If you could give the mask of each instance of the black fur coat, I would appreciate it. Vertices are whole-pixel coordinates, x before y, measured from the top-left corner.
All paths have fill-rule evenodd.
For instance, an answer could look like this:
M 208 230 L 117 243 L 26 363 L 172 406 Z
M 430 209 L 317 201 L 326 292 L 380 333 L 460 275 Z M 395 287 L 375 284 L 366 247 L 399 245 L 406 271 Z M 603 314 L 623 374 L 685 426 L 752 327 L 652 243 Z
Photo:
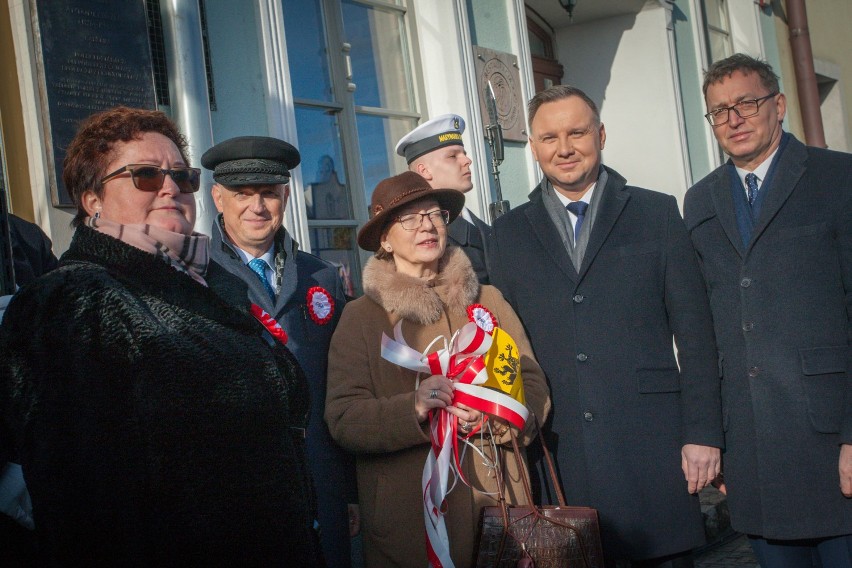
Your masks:
M 315 565 L 316 556 L 311 495 L 298 428 L 305 427 L 308 400 L 305 379 L 288 350 L 261 337 L 263 328 L 253 317 L 226 304 L 211 291 L 147 253 L 81 226 L 59 268 L 21 291 L 11 302 L 0 330 L 0 448 L 22 464 L 33 502 L 35 523 L 46 564 L 104 566 L 225 565 Z

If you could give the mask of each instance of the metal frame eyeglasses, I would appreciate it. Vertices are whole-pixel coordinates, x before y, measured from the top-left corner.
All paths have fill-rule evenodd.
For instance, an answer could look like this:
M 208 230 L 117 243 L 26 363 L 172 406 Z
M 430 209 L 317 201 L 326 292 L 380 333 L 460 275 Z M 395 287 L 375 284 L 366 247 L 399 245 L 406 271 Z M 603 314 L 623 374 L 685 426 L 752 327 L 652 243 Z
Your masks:
M 414 213 L 402 216 L 396 218 L 404 230 L 410 231 L 414 231 L 420 228 L 423 224 L 424 218 L 428 217 L 434 227 L 445 226 L 449 223 L 449 211 L 445 210 L 434 210 L 426 213 Z
M 128 164 L 109 174 L 100 180 L 101 185 L 127 172 L 131 173 L 131 178 L 135 187 L 141 191 L 152 192 L 158 191 L 163 187 L 166 175 L 171 176 L 181 193 L 193 193 L 199 190 L 200 184 L 200 168 L 180 167 L 169 169 L 164 169 L 153 165 L 137 164 Z
M 779 94 L 779 92 L 774 92 L 770 94 L 756 99 L 743 100 L 729 107 L 722 107 L 709 112 L 704 115 L 710 125 L 714 127 L 723 125 L 729 121 L 730 111 L 734 111 L 740 118 L 748 118 L 758 114 L 762 102 Z

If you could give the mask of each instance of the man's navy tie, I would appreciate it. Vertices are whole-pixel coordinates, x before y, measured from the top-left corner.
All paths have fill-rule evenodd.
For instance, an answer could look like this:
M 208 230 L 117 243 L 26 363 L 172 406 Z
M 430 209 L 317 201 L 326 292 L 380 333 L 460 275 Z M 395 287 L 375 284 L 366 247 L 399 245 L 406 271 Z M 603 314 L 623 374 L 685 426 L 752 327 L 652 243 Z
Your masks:
M 248 267 L 252 270 L 262 283 L 268 294 L 273 302 L 275 301 L 275 293 L 266 275 L 266 270 L 267 264 L 263 259 L 255 258 L 248 263 Z
M 755 200 L 757 196 L 759 188 L 757 182 L 757 176 L 753 173 L 748 173 L 745 177 L 745 182 L 746 184 L 748 201 L 750 206 L 753 206 Z
M 566 206 L 567 210 L 574 214 L 577 218 L 574 228 L 574 236 L 575 246 L 578 239 L 585 216 L 589 204 L 582 201 L 575 201 L 570 203 Z

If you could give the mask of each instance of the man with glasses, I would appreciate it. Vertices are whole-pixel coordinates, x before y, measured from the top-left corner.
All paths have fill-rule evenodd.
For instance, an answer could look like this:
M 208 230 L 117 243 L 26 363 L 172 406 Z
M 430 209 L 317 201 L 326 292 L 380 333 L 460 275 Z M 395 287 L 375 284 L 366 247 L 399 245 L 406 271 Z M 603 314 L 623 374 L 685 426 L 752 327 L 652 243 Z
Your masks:
M 733 528 L 747 534 L 762 566 L 807 567 L 852 567 L 852 377 L 850 373 L 850 341 L 852 330 L 852 155 L 808 147 L 782 129 L 787 103 L 770 65 L 739 53 L 711 65 L 702 84 L 713 135 L 731 159 L 692 187 L 685 197 L 685 219 L 701 265 L 711 303 L 723 374 L 722 395 L 726 442 L 724 477 Z
M 582 90 L 564 84 L 539 92 L 529 103 L 530 147 L 545 176 L 526 202 L 495 221 L 491 279 L 519 314 L 551 387 L 553 410 L 548 428 L 568 503 L 593 507 L 599 510 L 604 553 L 610 565 L 641 567 L 692 566 L 690 550 L 705 543 L 704 528 L 697 492 L 717 476 L 722 442 L 718 363 L 709 308 L 699 268 L 674 197 L 629 185 L 616 171 L 601 164 L 606 132 L 596 104 Z
M 396 153 L 407 159 L 409 170 L 419 174 L 435 189 L 453 189 L 465 194 L 473 188 L 471 162 L 463 145 L 462 135 L 465 129 L 465 120 L 457 114 L 444 114 L 425 122 L 400 139 L 396 147 Z M 476 216 L 465 206 L 462 212 L 448 227 L 448 243 L 461 248 L 469 258 L 481 284 L 489 284 L 487 255 L 490 236 L 490 226 Z
M 220 214 L 213 223 L 210 256 L 212 262 L 206 279 L 211 287 L 232 303 L 243 305 L 254 304 L 277 321 L 287 334 L 287 343 L 306 375 L 310 387 L 311 411 L 305 438 L 307 455 L 316 493 L 321 544 L 328 567 L 350 566 L 350 537 L 358 533 L 359 525 L 353 458 L 333 442 L 323 419 L 325 396 L 328 347 L 346 300 L 336 267 L 301 250 L 282 225 L 290 190 L 290 171 L 301 162 L 298 150 L 285 141 L 267 137 L 246 136 L 228 139 L 209 149 L 201 158 L 202 166 L 214 172 L 213 200 Z

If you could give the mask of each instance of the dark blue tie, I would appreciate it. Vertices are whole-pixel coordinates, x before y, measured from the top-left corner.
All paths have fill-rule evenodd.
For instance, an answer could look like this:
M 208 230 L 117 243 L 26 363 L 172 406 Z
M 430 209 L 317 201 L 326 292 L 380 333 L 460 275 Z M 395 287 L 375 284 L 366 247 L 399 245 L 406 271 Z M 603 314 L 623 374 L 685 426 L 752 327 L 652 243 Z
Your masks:
M 248 263 L 248 267 L 252 270 L 262 283 L 268 294 L 273 302 L 275 301 L 275 293 L 266 275 L 266 270 L 267 264 L 263 259 L 255 258 Z
M 574 234 L 575 246 L 578 239 L 585 216 L 589 204 L 582 201 L 575 201 L 570 203 L 566 206 L 567 210 L 574 214 L 577 218 L 574 228 Z
M 757 196 L 759 190 L 757 181 L 757 177 L 754 173 L 750 173 L 745 176 L 745 182 L 746 184 L 748 201 L 750 206 L 753 206 L 755 200 Z

